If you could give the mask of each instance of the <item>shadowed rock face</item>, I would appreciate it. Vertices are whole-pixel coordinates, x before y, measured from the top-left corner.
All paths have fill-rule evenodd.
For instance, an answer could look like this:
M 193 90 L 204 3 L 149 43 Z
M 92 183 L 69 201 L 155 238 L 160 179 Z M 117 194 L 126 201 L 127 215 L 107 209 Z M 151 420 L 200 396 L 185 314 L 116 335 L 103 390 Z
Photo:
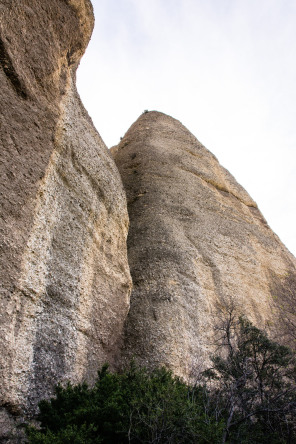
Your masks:
M 207 359 L 214 348 L 214 325 L 218 317 L 233 305 L 257 325 L 277 333 L 279 306 L 289 295 L 289 279 L 296 277 L 296 261 L 269 227 L 251 197 L 219 163 L 215 157 L 177 120 L 157 112 L 150 112 L 142 115 L 132 126 L 117 147 L 112 150 L 127 193 L 130 227 L 128 238 L 128 256 L 134 286 L 131 298 L 131 307 L 126 324 L 125 346 L 123 353 L 125 359 L 135 356 L 138 361 L 149 366 L 166 364 L 177 374 L 188 377 L 193 367 Z
M 0 128 L 1 162 L 0 186 L 1 202 L 0 238 L 1 258 L 0 338 L 1 382 L 0 386 L 1 402 L 12 415 L 33 411 L 40 398 L 49 396 L 56 382 L 70 379 L 74 382 L 94 379 L 99 365 L 106 361 L 112 361 L 117 349 L 128 308 L 131 283 L 126 254 L 126 241 L 128 222 L 125 196 L 119 174 L 113 160 L 83 107 L 77 94 L 75 84 L 75 71 L 91 35 L 94 19 L 91 5 L 88 0 L 2 0 L 0 7 L 0 93 L 1 123 Z M 7 429 L 8 414 L 3 411 L 0 417 L 1 430 Z

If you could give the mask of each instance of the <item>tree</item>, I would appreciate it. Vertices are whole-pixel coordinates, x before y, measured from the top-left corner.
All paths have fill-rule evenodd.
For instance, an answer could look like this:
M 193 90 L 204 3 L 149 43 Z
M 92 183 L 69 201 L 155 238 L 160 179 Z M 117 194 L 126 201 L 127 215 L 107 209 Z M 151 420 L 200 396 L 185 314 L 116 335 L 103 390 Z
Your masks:
M 270 340 L 265 333 L 254 326 L 245 318 L 241 317 L 237 320 L 232 309 L 220 329 L 221 335 L 219 341 L 219 353 L 212 358 L 213 366 L 204 373 L 208 382 L 216 381 L 211 391 L 211 401 L 218 418 L 224 418 L 225 428 L 223 433 L 222 442 L 239 443 L 296 443 L 296 391 L 295 387 L 296 367 L 295 358 L 291 350 Z

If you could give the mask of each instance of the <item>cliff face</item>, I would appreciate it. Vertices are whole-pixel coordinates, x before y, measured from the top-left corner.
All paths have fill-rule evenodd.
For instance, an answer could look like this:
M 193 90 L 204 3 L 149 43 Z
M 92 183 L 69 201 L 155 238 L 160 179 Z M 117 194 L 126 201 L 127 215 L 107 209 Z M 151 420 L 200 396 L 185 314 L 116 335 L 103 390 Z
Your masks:
M 269 227 L 251 197 L 219 163 L 215 157 L 178 121 L 161 113 L 150 112 L 142 115 L 128 131 L 118 146 L 112 150 L 127 193 L 130 227 L 128 238 L 128 256 L 134 286 L 131 298 L 131 306 L 126 325 L 125 345 L 123 355 L 126 360 L 135 356 L 140 363 L 151 366 L 164 364 L 183 377 L 189 377 L 193 367 L 207 359 L 214 350 L 214 327 L 219 317 L 223 316 L 233 306 L 261 328 L 265 328 L 283 341 L 284 323 L 289 327 L 294 320 L 291 310 L 283 316 L 280 309 L 291 302 L 291 283 L 296 281 L 296 261 Z
M 126 253 L 126 241 L 128 222 L 125 195 L 119 174 L 113 160 L 83 107 L 77 94 L 75 84 L 75 71 L 91 35 L 94 19 L 91 5 L 88 0 L 2 0 L 0 7 L 0 103 L 1 125 L 0 129 L 1 159 L 0 189 L 2 206 L 0 224 L 1 242 L 0 356 L 1 380 L 0 389 L 1 403 L 7 410 L 1 410 L 0 421 L 2 429 L 8 428 L 9 417 L 7 411 L 12 415 L 33 411 L 39 399 L 49 395 L 57 381 L 71 380 L 75 382 L 93 379 L 100 364 L 112 360 L 118 346 L 129 305 L 131 282 Z
M 116 366 L 133 358 L 150 367 L 165 365 L 186 379 L 199 362 L 207 360 L 213 349 L 215 323 L 233 306 L 261 328 L 265 328 L 278 339 L 295 345 L 296 334 L 295 327 L 296 261 L 268 226 L 253 200 L 207 149 L 177 121 L 161 113 L 153 112 L 142 114 L 113 152 L 118 169 L 81 103 L 75 88 L 75 72 L 92 32 L 93 15 L 90 0 L 2 0 L 0 6 L 0 132 L 1 154 L 0 188 L 1 200 L 0 237 L 1 260 L 0 269 L 0 439 L 7 443 L 17 417 L 34 413 L 39 399 L 50 396 L 56 382 L 93 380 L 100 365 L 107 361 Z M 126 242 L 128 227 L 126 190 L 131 224 L 128 239 L 129 266 L 127 260 Z M 129 315 L 131 284 L 130 269 L 134 284 Z

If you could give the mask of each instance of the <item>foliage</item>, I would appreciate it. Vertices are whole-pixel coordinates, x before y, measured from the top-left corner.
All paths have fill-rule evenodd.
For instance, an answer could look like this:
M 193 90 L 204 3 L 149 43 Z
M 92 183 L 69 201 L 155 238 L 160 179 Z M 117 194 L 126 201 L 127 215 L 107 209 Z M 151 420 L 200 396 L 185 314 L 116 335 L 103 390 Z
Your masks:
M 222 442 L 259 444 L 268 443 L 296 443 L 296 390 L 295 386 L 296 372 L 296 364 L 294 355 L 289 349 L 270 340 L 265 333 L 254 326 L 246 319 L 240 317 L 237 321 L 231 311 L 220 329 L 222 333 L 219 343 L 219 354 L 212 358 L 214 367 L 204 372 L 209 381 L 217 381 L 211 391 L 211 402 L 216 411 L 218 418 L 224 418 L 225 426 Z
M 40 412 L 38 418 L 41 424 L 41 429 L 28 428 L 29 443 L 33 444 L 66 443 L 84 444 L 95 443 L 172 443 L 210 443 L 219 442 L 223 428 L 222 420 L 218 422 L 205 411 L 203 399 L 204 395 L 204 388 L 193 389 L 177 378 L 164 368 L 155 370 L 150 373 L 145 369 L 138 369 L 133 363 L 128 370 L 122 373 L 113 374 L 108 371 L 108 367 L 104 366 L 99 373 L 98 380 L 93 388 L 89 388 L 86 384 L 75 386 L 68 384 L 67 388 L 57 387 L 55 399 L 40 402 Z
M 245 318 L 236 318 L 231 309 L 218 330 L 220 334 L 217 353 L 212 359 L 213 366 L 205 371 L 195 386 L 189 386 L 163 368 L 150 372 L 146 369 L 140 369 L 133 364 L 126 370 L 120 373 L 110 373 L 106 364 L 100 371 L 95 385 L 91 388 L 85 384 L 74 386 L 69 384 L 64 388 L 58 385 L 54 399 L 40 402 L 40 412 L 37 418 L 40 422 L 40 429 L 28 427 L 27 432 L 30 444 L 103 444 L 148 443 L 188 444 L 192 443 L 265 444 L 296 443 L 296 364 L 294 355 L 289 349 L 270 340 L 265 333 L 254 326 Z

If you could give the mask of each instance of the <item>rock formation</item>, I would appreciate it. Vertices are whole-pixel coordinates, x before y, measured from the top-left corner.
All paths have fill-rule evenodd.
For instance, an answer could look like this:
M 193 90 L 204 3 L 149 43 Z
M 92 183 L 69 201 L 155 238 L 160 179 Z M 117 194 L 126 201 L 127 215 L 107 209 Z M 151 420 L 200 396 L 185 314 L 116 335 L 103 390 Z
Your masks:
M 158 112 L 149 112 L 142 115 L 130 128 L 118 146 L 112 149 L 127 195 L 130 224 L 128 239 L 128 256 L 134 286 L 131 297 L 131 306 L 126 325 L 124 356 L 127 360 L 133 356 L 141 363 L 149 366 L 166 365 L 179 375 L 189 377 L 194 368 L 214 351 L 214 326 L 218 318 L 233 306 L 261 328 L 265 328 L 275 335 L 284 333 L 284 318 L 287 326 L 295 324 L 294 310 L 291 292 L 291 283 L 296 281 L 296 261 L 269 227 L 253 200 L 211 153 L 177 120 Z M 287 309 L 284 317 L 280 311 L 285 305 Z M 277 330 L 279 317 L 283 319 Z
M 282 341 L 295 341 L 296 261 L 268 226 L 253 200 L 207 149 L 177 121 L 161 113 L 153 112 L 143 114 L 113 151 L 117 167 L 83 107 L 76 91 L 75 72 L 92 32 L 93 15 L 90 0 L 2 0 L 0 6 L 0 119 L 1 166 L 0 183 L 1 205 L 0 232 L 1 265 L 0 274 L 0 442 L 16 442 L 15 419 L 35 412 L 38 400 L 50 396 L 56 382 L 93 380 L 100 365 L 106 361 L 118 366 L 134 357 L 141 363 L 150 366 L 165 365 L 187 379 L 200 360 L 207 360 L 213 350 L 215 320 L 233 306 L 260 327 L 265 327 Z M 126 190 L 131 224 L 128 239 L 129 268 L 127 260 L 126 241 L 128 226 L 127 204 L 121 176 Z M 129 315 L 131 284 L 130 269 L 134 284 Z
M 1 160 L 0 190 L 1 196 L 0 244 L 1 248 L 0 346 L 1 374 L 0 392 L 1 396 L 0 428 L 3 440 L 14 415 L 34 411 L 39 400 L 48 396 L 58 381 L 70 380 L 77 382 L 83 379 L 92 380 L 100 364 L 112 360 L 117 349 L 128 308 L 131 283 L 126 253 L 126 241 L 128 222 L 125 196 L 120 177 L 114 162 L 81 103 L 76 91 L 75 70 L 90 38 L 94 21 L 90 0 L 2 0 L 0 6 L 0 92 L 1 124 L 0 128 Z

